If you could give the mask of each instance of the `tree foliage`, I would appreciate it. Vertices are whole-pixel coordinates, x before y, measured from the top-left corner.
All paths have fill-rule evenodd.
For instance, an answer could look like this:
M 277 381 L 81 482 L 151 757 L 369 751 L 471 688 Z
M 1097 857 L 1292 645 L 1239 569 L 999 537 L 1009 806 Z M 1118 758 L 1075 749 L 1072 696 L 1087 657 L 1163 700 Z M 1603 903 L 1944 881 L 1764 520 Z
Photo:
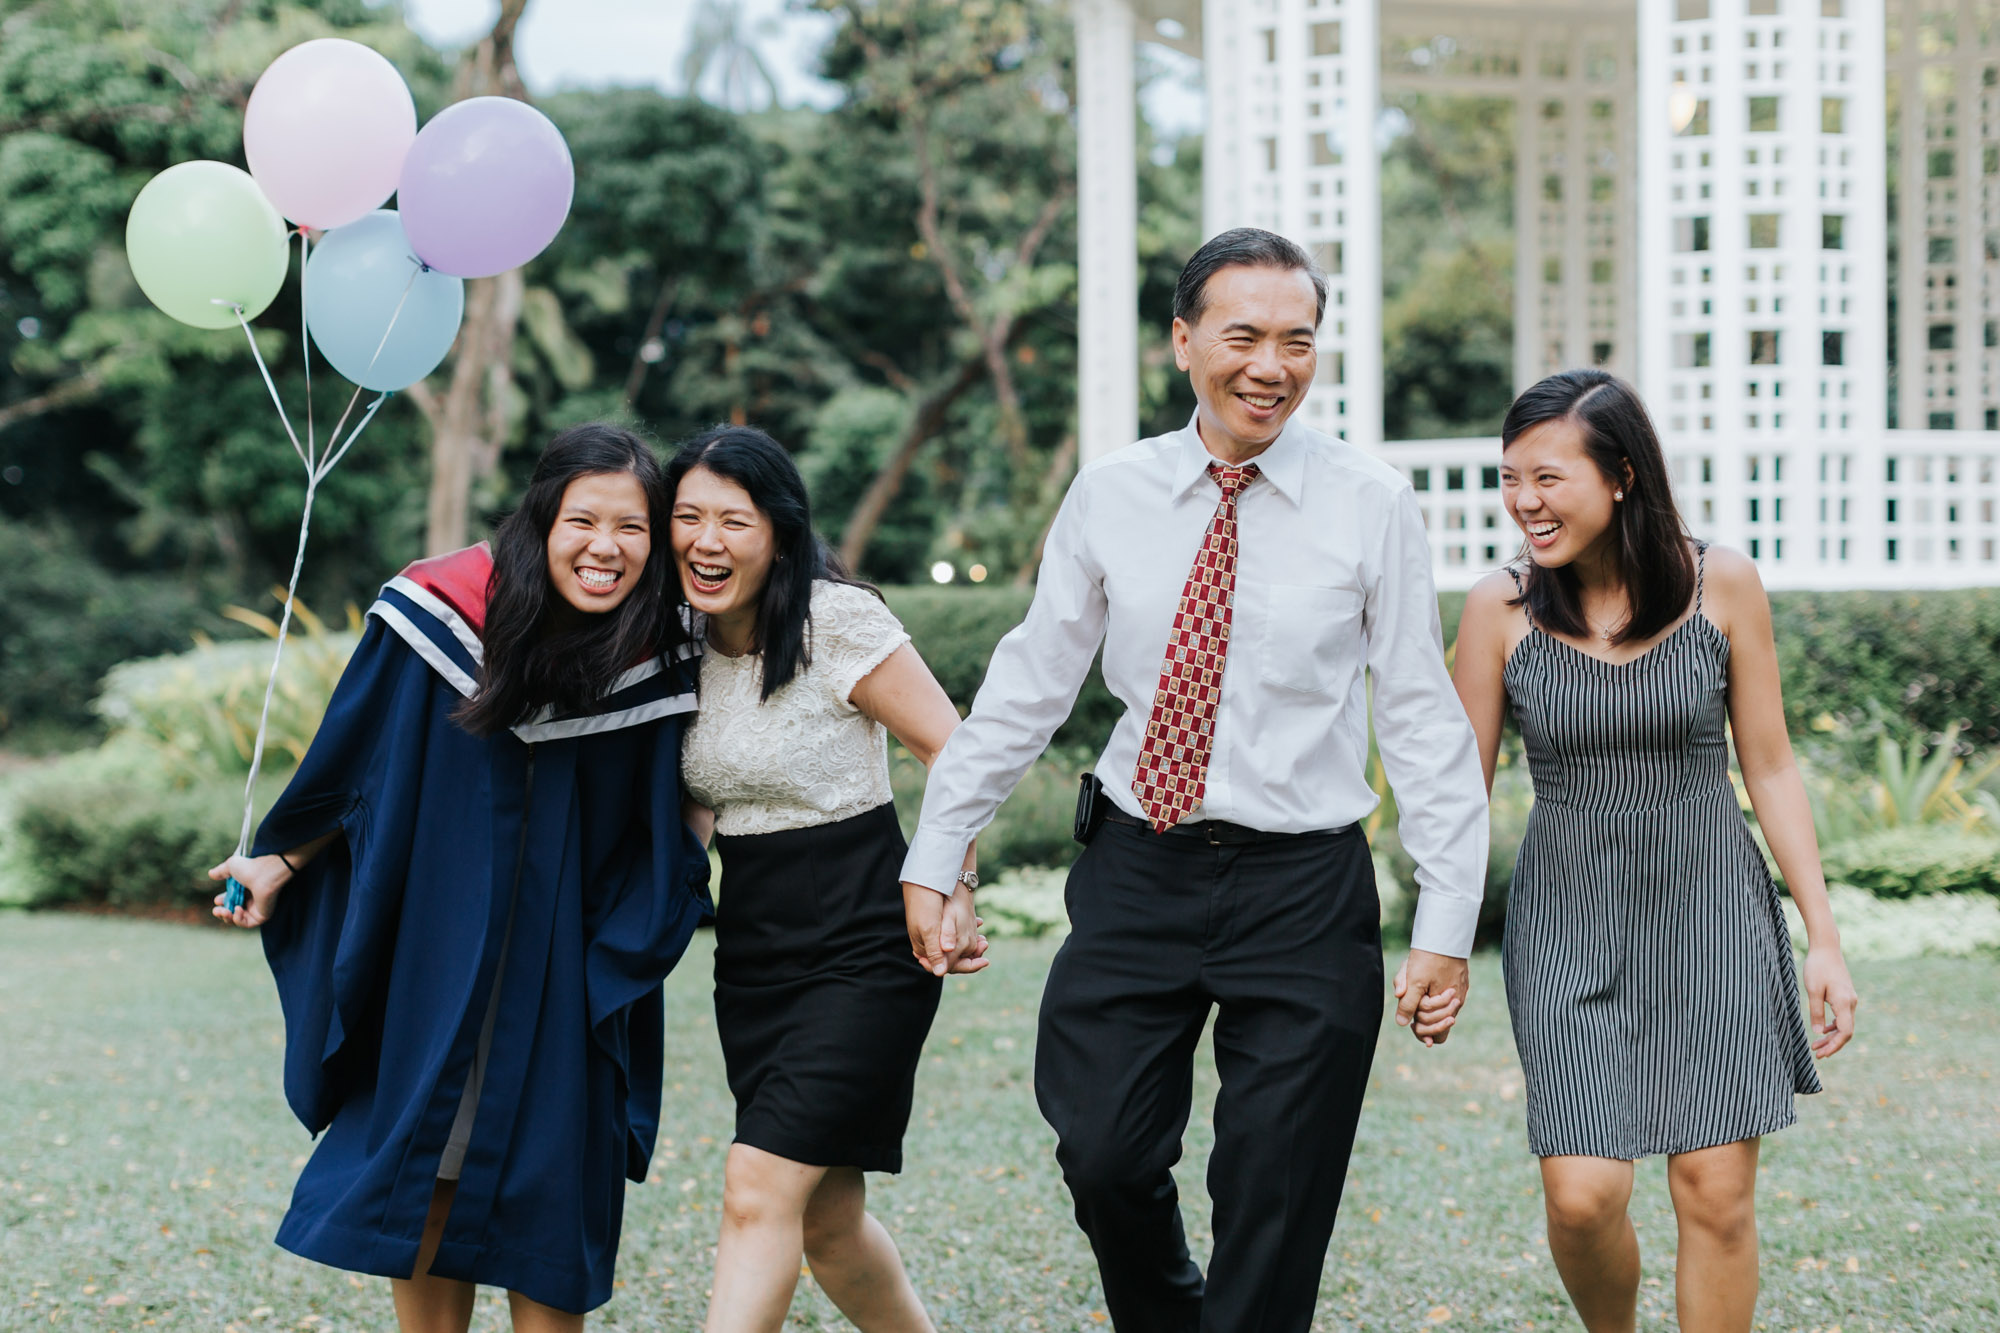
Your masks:
M 938 558 L 1004 580 L 1032 568 L 1043 523 L 1075 463 L 1074 76 L 1068 12 L 1037 0 L 813 3 L 836 19 L 822 71 L 843 93 L 832 110 L 733 110 L 644 88 L 561 93 L 540 103 L 569 138 L 578 170 L 574 211 L 554 246 L 492 295 L 507 331 L 481 364 L 478 402 L 461 425 L 481 453 L 468 481 L 474 530 L 510 505 L 548 435 L 580 419 L 624 419 L 666 445 L 718 420 L 757 423 L 800 454 L 828 538 L 848 541 L 864 574 L 892 583 L 917 579 Z M 314 36 L 343 35 L 383 50 L 407 76 L 425 118 L 483 79 L 506 86 L 505 50 L 433 51 L 405 27 L 396 8 L 350 0 L 46 0 L 0 19 L 0 517 L 16 545 L 60 551 L 86 582 L 142 577 L 178 592 L 160 606 L 262 605 L 289 566 L 303 482 L 242 336 L 181 327 L 151 308 L 134 285 L 122 251 L 125 214 L 142 184 L 165 166 L 203 156 L 242 165 L 241 112 L 255 78 L 281 50 Z M 366 600 L 383 577 L 424 550 L 438 426 L 463 350 L 424 385 L 391 401 L 318 494 L 303 594 L 323 609 Z M 1165 349 L 1172 278 L 1199 238 L 1199 145 L 1159 155 L 1144 141 L 1140 182 L 1144 411 L 1149 430 L 1180 425 L 1192 402 Z M 282 397 L 303 429 L 306 401 L 296 281 L 254 326 Z M 351 388 L 316 366 L 311 419 L 323 433 Z M 60 706 L 74 715 L 113 639 Z M 729 41 L 754 46 L 757 33 L 738 23 Z
M 1496 434 L 1513 392 L 1514 217 L 1514 109 L 1509 101 L 1411 93 L 1392 99 L 1388 120 L 1398 130 L 1384 157 L 1382 169 L 1383 241 L 1384 428 L 1387 439 L 1417 439 Z

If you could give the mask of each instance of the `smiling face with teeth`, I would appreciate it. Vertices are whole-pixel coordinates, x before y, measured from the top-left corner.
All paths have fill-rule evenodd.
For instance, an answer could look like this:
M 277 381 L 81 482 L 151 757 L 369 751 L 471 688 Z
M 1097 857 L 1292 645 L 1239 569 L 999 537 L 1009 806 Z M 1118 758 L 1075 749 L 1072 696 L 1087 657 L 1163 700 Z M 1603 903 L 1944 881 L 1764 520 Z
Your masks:
M 1580 562 L 1616 562 L 1618 541 L 1617 510 L 1620 481 L 1605 475 L 1590 453 L 1582 425 L 1571 416 L 1547 420 L 1522 432 L 1504 451 L 1500 472 L 1502 498 L 1509 514 L 1525 534 L 1533 562 L 1546 568 Z
M 651 537 L 648 498 L 640 480 L 630 472 L 588 474 L 568 483 L 546 543 L 549 578 L 563 600 L 577 611 L 592 614 L 608 613 L 623 603 L 639 580 L 650 554 Z
M 775 559 L 777 544 L 773 524 L 743 487 L 697 465 L 681 477 L 675 496 L 671 522 L 671 546 L 689 606 L 708 617 L 711 642 L 732 656 L 752 647 L 759 605 Z
M 1310 274 L 1304 270 L 1234 263 L 1216 270 L 1205 282 L 1205 305 L 1193 325 L 1177 317 L 1172 327 L 1176 366 L 1188 373 L 1198 401 L 1198 430 L 1210 453 L 1232 465 L 1250 460 L 1276 440 L 1312 383 L 1317 364 L 1316 325 L 1319 298 Z

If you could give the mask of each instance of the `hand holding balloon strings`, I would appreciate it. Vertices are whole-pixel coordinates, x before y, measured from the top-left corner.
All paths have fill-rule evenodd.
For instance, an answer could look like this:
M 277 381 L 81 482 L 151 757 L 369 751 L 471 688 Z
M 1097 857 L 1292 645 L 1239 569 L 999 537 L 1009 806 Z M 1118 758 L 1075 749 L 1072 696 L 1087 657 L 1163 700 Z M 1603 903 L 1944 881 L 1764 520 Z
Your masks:
M 363 389 L 358 385 L 330 434 L 324 453 L 319 452 L 311 429 L 310 406 L 308 440 L 301 446 L 240 303 L 216 300 L 231 307 L 244 331 L 255 360 L 292 445 L 306 467 L 307 481 L 293 568 L 289 579 L 245 786 L 244 810 L 236 854 L 247 855 L 254 823 L 254 787 L 260 772 L 268 726 L 268 718 L 293 609 L 309 534 L 310 520 L 317 489 L 391 395 L 389 390 L 381 391 L 343 441 L 339 436 Z M 233 914 L 249 900 L 247 887 L 231 875 L 226 881 L 224 907 Z M 376 357 L 387 343 L 403 307 L 399 301 L 377 346 Z M 307 235 L 300 229 L 302 284 L 309 263 Z M 302 339 L 308 387 L 310 383 L 310 337 Z M 419 272 L 414 270 L 405 289 L 405 299 Z

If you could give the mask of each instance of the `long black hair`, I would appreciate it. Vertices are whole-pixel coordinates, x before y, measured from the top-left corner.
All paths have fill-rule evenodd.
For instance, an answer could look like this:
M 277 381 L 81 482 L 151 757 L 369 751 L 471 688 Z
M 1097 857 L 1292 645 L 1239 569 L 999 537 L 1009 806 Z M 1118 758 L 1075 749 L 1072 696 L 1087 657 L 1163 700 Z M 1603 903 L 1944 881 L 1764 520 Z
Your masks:
M 775 557 L 760 597 L 753 648 L 762 657 L 761 699 L 767 700 L 810 663 L 811 597 L 816 580 L 848 584 L 879 594 L 873 586 L 854 579 L 812 528 L 808 493 L 798 469 L 788 452 L 764 431 L 750 426 L 718 425 L 683 444 L 665 468 L 669 515 L 681 480 L 697 466 L 743 489 L 772 528 Z
M 544 449 L 519 507 L 500 523 L 495 535 L 477 692 L 455 712 L 455 720 L 477 735 L 489 735 L 516 724 L 545 704 L 566 712 L 585 711 L 603 700 L 617 676 L 648 657 L 673 651 L 688 640 L 680 609 L 682 599 L 667 539 L 670 495 L 659 460 L 645 442 L 627 430 L 604 423 L 588 423 L 564 430 Z M 647 496 L 652 549 L 635 584 L 616 610 L 591 616 L 581 626 L 566 626 L 566 603 L 553 585 L 548 570 L 547 542 L 569 484 L 582 477 L 623 472 L 635 476 Z
M 1615 645 L 1653 637 L 1682 616 L 1695 592 L 1697 572 L 1688 530 L 1674 502 L 1664 457 L 1653 425 L 1634 388 L 1615 376 L 1597 369 L 1574 369 L 1553 374 L 1524 391 L 1512 404 L 1502 426 L 1502 451 L 1528 430 L 1545 422 L 1567 419 L 1578 425 L 1589 458 L 1608 481 L 1626 493 L 1613 510 L 1614 552 L 1629 602 L 1629 618 L 1608 640 Z M 1529 561 L 1522 592 L 1510 605 L 1526 605 L 1533 620 L 1552 630 L 1578 637 L 1588 636 L 1577 575 L 1569 566 L 1547 568 Z

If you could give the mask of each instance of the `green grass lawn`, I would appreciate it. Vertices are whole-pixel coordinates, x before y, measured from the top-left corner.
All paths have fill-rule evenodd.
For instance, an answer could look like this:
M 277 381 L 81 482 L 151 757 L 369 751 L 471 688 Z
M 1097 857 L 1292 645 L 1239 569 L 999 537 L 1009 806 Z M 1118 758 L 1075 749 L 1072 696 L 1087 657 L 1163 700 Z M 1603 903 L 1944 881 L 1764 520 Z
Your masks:
M 96 918 L 0 913 L 0 1328 L 377 1330 L 392 1327 L 386 1283 L 312 1266 L 269 1244 L 309 1141 L 281 1103 L 278 1009 L 255 940 L 216 930 Z M 1764 1293 L 1758 1328 L 1794 1330 L 1994 1330 L 2000 1321 L 2000 965 L 1979 960 L 1863 965 L 1863 1038 L 1824 1072 L 1831 1091 L 1802 1101 L 1802 1125 L 1767 1143 L 1761 1187 Z M 1574 1327 L 1542 1240 L 1537 1175 L 1524 1143 L 1521 1092 L 1494 959 L 1479 959 L 1470 1013 L 1448 1046 L 1427 1053 L 1399 1029 L 1386 1028 L 1339 1228 L 1327 1264 L 1317 1328 L 1549 1329 Z M 1103 1326 L 1093 1263 L 1070 1215 L 1030 1086 L 1034 1011 L 1052 944 L 1004 942 L 989 974 L 952 983 L 926 1056 L 904 1177 L 871 1179 L 872 1206 L 894 1232 L 940 1327 L 954 1330 L 1076 1330 Z M 595 1327 L 684 1331 L 699 1327 L 731 1120 L 709 1009 L 709 940 L 705 934 L 670 983 L 669 1093 L 653 1181 L 630 1192 L 619 1292 Z M 1642 1326 L 1671 1327 L 1674 1236 L 1661 1163 L 1644 1164 L 1634 1210 L 1646 1263 Z M 1192 1235 L 1205 1248 L 1207 1123 L 1198 1109 L 1181 1175 Z M 792 1319 L 798 1328 L 845 1327 L 808 1282 Z M 504 1328 L 504 1306 L 488 1297 L 474 1327 Z M 1213 1072 L 1204 1059 L 1197 1108 L 1213 1099 Z

